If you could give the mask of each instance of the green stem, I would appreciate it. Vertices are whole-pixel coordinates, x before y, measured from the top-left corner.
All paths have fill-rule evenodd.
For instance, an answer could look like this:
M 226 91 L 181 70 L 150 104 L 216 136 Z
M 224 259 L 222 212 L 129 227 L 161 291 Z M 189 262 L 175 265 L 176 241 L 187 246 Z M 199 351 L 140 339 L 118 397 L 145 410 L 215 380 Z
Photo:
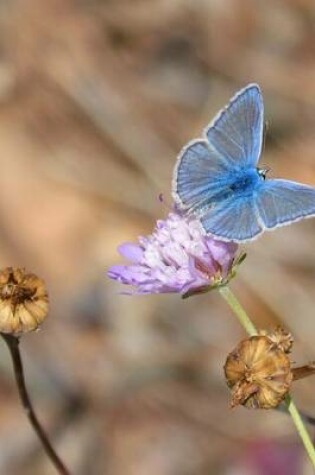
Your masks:
M 234 313 L 237 317 L 240 323 L 248 334 L 251 336 L 257 335 L 257 330 L 253 323 L 237 299 L 228 286 L 219 287 L 219 291 Z
M 286 404 L 288 412 L 289 412 L 297 430 L 303 442 L 306 451 L 312 463 L 315 469 L 315 451 L 313 443 L 308 432 L 307 431 L 300 414 L 294 402 L 289 394 L 288 394 L 285 399 Z
M 314 468 L 315 468 L 315 449 L 309 434 L 307 431 L 300 414 L 295 405 L 290 395 L 288 394 L 285 399 L 285 403 L 297 430 L 304 445 L 306 451 L 311 461 Z M 219 288 L 219 292 L 230 307 L 247 333 L 251 336 L 257 335 L 257 330 L 249 317 L 237 299 L 228 286 Z

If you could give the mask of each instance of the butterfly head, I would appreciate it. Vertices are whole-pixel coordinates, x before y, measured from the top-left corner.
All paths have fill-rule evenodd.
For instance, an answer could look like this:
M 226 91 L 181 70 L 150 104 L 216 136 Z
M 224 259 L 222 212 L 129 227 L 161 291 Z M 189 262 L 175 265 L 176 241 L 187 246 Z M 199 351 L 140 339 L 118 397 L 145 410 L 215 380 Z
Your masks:
M 260 177 L 264 180 L 266 179 L 266 177 L 267 173 L 271 170 L 270 169 L 269 167 L 265 167 L 263 168 L 257 168 L 257 172 Z

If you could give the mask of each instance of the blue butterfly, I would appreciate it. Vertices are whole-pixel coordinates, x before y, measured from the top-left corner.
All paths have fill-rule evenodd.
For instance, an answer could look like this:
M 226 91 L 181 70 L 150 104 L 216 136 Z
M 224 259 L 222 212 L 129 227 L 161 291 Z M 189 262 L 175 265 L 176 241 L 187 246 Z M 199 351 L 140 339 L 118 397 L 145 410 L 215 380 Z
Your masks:
M 191 141 L 181 151 L 174 171 L 173 184 L 173 196 L 179 209 L 198 217 L 205 231 L 223 240 L 240 242 L 254 239 L 266 230 L 270 230 L 315 215 L 315 188 L 291 181 L 280 179 L 266 179 L 267 170 L 256 167 L 262 148 L 264 123 L 262 94 L 258 85 L 250 84 L 235 95 L 227 106 L 219 113 L 205 130 L 202 138 Z

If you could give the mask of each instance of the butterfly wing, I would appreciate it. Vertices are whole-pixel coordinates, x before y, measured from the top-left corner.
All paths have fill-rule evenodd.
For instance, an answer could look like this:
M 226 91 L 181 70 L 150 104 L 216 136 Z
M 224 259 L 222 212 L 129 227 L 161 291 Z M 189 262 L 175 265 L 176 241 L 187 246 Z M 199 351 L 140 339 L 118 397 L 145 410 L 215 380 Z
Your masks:
M 210 233 L 223 240 L 238 242 L 249 240 L 254 238 L 263 232 L 263 227 L 258 215 L 257 209 L 253 195 L 245 197 L 231 197 L 207 210 L 200 218 L 203 227 L 207 233 Z
M 261 152 L 263 137 L 264 115 L 264 111 L 262 95 L 259 86 L 255 84 L 250 84 L 235 95 L 227 106 L 219 113 L 205 130 L 205 134 L 210 144 L 223 157 L 230 163 L 231 167 L 256 167 Z
M 173 198 L 180 208 L 201 215 L 216 202 L 223 199 L 230 193 L 225 193 L 233 179 L 233 175 L 243 169 L 255 166 L 258 160 L 261 148 L 263 129 L 263 104 L 259 86 L 252 84 L 243 89 L 233 97 L 227 107 L 220 112 L 204 133 L 205 138 L 190 142 L 180 153 L 173 175 Z M 210 212 L 207 220 L 209 224 L 210 214 L 212 217 L 214 212 Z M 206 232 L 210 231 L 205 227 Z
M 204 205 L 209 203 L 220 190 L 228 172 L 228 168 L 225 162 L 217 152 L 204 140 L 199 139 L 189 143 L 182 151 L 180 155 L 175 169 L 173 181 L 173 196 L 180 208 L 192 211 L 196 209 L 201 209 Z
M 281 226 L 309 217 L 315 216 L 315 188 L 302 184 L 286 180 L 278 179 L 266 180 L 257 191 L 255 201 L 259 213 L 260 219 L 266 229 L 272 229 Z

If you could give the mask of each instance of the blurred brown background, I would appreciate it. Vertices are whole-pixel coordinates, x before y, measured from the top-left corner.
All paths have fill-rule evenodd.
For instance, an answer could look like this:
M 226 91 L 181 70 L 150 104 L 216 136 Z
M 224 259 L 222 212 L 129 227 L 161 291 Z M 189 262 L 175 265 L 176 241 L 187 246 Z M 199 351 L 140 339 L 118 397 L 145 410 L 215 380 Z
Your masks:
M 151 231 L 156 217 L 165 217 L 171 204 L 170 189 L 171 175 L 177 153 L 188 140 L 195 137 L 236 90 L 254 80 L 262 86 L 269 126 L 262 163 L 271 166 L 273 176 L 282 176 L 315 185 L 315 12 L 314 0 L 193 0 L 13 0 L 0 2 L 0 246 L 1 266 L 18 265 L 40 274 L 50 288 L 51 312 L 41 331 L 25 337 L 22 344 L 29 386 L 40 416 L 73 473 L 79 475 L 304 475 L 312 473 L 288 416 L 271 411 L 230 410 L 222 369 L 227 354 L 244 333 L 217 293 L 181 301 L 178 296 L 128 297 L 119 295 L 120 286 L 106 278 L 106 267 L 120 261 L 115 246 Z M 268 328 L 280 322 L 293 332 L 296 342 L 293 357 L 298 364 L 315 358 L 315 285 L 314 219 L 273 232 L 246 246 L 248 257 L 232 287 L 259 326 Z M 18 404 L 6 347 L 0 344 L 0 473 L 7 475 L 49 475 L 54 473 Z M 299 407 L 315 416 L 314 377 L 295 384 L 294 395 Z M 163 192 L 166 203 L 160 204 L 158 194 Z

